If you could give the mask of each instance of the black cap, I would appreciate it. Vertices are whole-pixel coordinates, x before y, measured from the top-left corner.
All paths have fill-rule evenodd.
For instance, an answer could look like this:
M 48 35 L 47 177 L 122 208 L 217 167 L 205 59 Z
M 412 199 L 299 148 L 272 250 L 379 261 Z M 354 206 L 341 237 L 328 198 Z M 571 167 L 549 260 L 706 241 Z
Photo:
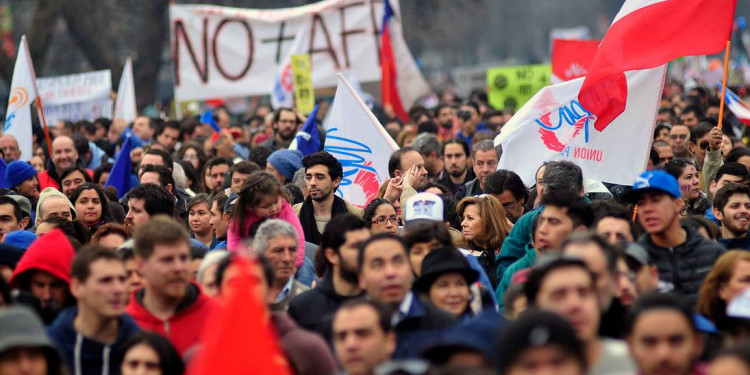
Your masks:
M 477 281 L 479 276 L 478 272 L 472 269 L 463 254 L 453 247 L 440 247 L 432 250 L 423 260 L 421 266 L 421 274 L 414 284 L 413 289 L 420 292 L 427 293 L 436 279 L 442 275 L 448 273 L 459 273 L 463 275 L 468 285 L 470 285 Z

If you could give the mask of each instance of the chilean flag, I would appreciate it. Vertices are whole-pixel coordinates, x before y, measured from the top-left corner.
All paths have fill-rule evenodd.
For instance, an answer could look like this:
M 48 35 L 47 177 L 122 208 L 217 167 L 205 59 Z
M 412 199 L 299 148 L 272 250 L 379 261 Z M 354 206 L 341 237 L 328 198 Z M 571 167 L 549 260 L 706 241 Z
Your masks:
M 601 131 L 605 128 L 625 110 L 628 93 L 625 71 L 655 68 L 681 56 L 713 54 L 722 51 L 730 37 L 737 0 L 627 0 L 617 15 L 602 41 L 587 74 L 579 95 L 580 103 L 598 118 L 594 128 Z
M 725 101 L 727 106 L 738 119 L 745 124 L 750 126 L 750 105 L 744 102 L 733 92 L 727 87 L 725 94 Z
M 381 32 L 381 45 L 380 49 L 381 71 L 381 91 L 383 108 L 388 105 L 392 106 L 394 112 L 399 119 L 404 122 L 409 122 L 408 112 L 404 109 L 403 103 L 400 97 L 397 82 L 397 72 L 390 31 L 390 21 L 394 16 L 394 12 L 389 0 L 384 0 L 385 7 Z

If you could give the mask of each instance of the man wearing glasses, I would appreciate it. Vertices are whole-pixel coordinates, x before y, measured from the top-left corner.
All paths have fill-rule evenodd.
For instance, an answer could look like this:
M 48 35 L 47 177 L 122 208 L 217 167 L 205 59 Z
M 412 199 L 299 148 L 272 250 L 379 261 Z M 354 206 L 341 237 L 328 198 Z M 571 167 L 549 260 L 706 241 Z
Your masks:
M 277 110 L 274 115 L 272 125 L 275 134 L 259 145 L 275 151 L 279 149 L 287 149 L 297 133 L 300 121 L 295 112 L 289 108 L 282 107 Z

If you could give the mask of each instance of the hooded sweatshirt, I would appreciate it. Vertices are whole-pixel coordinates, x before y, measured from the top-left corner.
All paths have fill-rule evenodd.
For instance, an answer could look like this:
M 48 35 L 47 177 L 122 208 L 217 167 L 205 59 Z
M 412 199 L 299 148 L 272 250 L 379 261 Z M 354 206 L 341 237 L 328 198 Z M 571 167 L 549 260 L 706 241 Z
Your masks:
M 128 314 L 123 314 L 119 319 L 117 338 L 113 345 L 107 345 L 85 337 L 74 329 L 74 320 L 78 312 L 77 306 L 63 311 L 57 318 L 52 325 L 47 328 L 47 333 L 60 350 L 63 358 L 69 370 L 71 375 L 119 375 L 124 354 L 124 345 L 129 337 L 140 330 L 133 319 Z
M 283 220 L 291 224 L 296 230 L 298 234 L 298 243 L 295 262 L 295 267 L 298 268 L 303 264 L 305 256 L 305 240 L 304 231 L 297 215 L 292 207 L 283 197 L 280 202 L 282 202 L 279 214 L 274 218 Z M 241 241 L 245 238 L 239 233 L 246 233 L 252 225 L 260 219 L 252 210 L 246 208 L 245 213 L 247 219 L 244 224 L 244 228 L 240 231 L 236 222 L 230 220 L 227 235 L 227 249 L 231 252 L 237 252 L 241 247 Z
M 130 314 L 141 329 L 157 333 L 169 339 L 180 355 L 184 355 L 187 350 L 199 342 L 199 338 L 204 324 L 216 305 L 215 301 L 201 292 L 198 286 L 190 283 L 185 295 L 172 316 L 166 322 L 150 313 L 143 304 L 145 288 L 135 292 L 126 308 L 126 313 Z
M 54 229 L 31 243 L 28 249 L 21 258 L 9 282 L 10 288 L 22 290 L 16 301 L 35 310 L 47 326 L 54 321 L 63 306 L 43 307 L 38 299 L 27 290 L 29 277 L 34 270 L 44 271 L 70 285 L 71 264 L 75 255 L 73 247 L 64 234 L 60 229 Z M 75 301 L 72 296 L 68 295 L 66 306 L 72 305 Z

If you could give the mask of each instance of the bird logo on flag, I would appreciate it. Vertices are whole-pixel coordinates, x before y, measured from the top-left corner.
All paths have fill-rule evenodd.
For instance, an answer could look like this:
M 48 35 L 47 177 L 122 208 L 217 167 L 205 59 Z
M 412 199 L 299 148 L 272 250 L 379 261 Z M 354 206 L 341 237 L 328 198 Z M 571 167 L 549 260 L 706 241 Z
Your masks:
M 16 87 L 12 89 L 9 102 L 9 106 L 8 111 L 13 111 L 24 106 L 28 104 L 29 96 L 28 92 L 25 88 L 21 87 Z
M 547 148 L 553 151 L 559 152 L 563 151 L 570 142 L 583 131 L 586 144 L 589 140 L 589 128 L 596 120 L 596 116 L 586 110 L 576 99 L 545 113 L 534 121 L 540 126 L 539 131 L 542 141 Z M 556 119 L 552 118 L 556 113 Z

